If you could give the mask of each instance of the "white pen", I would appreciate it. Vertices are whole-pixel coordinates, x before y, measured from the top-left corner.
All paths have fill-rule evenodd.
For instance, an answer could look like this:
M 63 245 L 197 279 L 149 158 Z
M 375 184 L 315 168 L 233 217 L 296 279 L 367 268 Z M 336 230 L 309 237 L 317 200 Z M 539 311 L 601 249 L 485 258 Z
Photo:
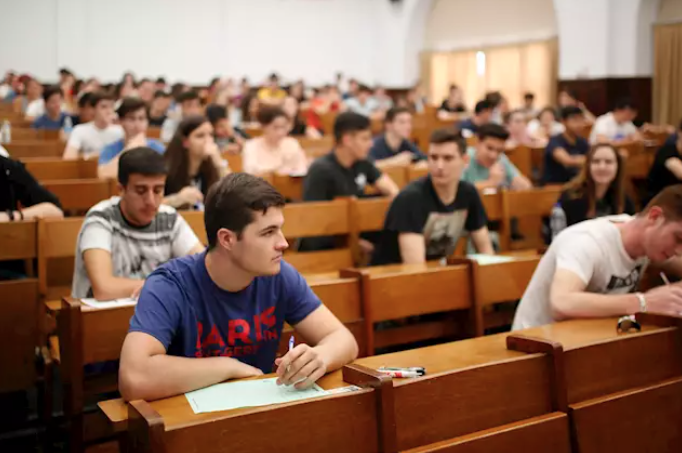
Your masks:
M 660 276 L 662 280 L 666 285 L 670 285 L 670 282 L 664 272 L 660 272 Z

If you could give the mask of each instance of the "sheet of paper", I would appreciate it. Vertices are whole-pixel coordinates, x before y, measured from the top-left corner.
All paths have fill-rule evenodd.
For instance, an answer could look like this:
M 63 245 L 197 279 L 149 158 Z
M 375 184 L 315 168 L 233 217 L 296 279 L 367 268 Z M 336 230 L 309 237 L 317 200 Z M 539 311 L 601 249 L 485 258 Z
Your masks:
M 480 265 L 505 263 L 509 262 L 514 261 L 514 257 L 498 255 L 476 254 L 467 255 L 467 258 L 474 260 Z
M 218 384 L 202 389 L 186 393 L 185 395 L 195 414 L 202 413 L 227 410 L 244 407 L 252 407 L 291 402 L 327 395 L 329 393 L 316 385 L 308 390 L 297 390 L 293 387 L 280 386 L 276 385 L 276 378 L 269 378 L 265 379 L 253 380 Z
M 137 300 L 132 298 L 125 298 L 106 301 L 99 301 L 93 298 L 83 298 L 79 300 L 85 305 L 92 308 L 100 309 L 121 307 L 128 306 L 133 306 L 137 304 Z

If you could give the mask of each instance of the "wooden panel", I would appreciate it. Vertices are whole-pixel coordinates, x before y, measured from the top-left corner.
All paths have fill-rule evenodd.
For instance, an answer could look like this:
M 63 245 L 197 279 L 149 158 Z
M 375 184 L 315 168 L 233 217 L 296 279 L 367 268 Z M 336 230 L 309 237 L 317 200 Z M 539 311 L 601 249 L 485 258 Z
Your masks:
M 111 182 L 106 180 L 92 179 L 73 180 L 49 181 L 43 181 L 44 187 L 58 197 L 64 210 L 69 210 L 86 211 L 99 202 L 109 198 L 113 195 Z
M 6 148 L 13 159 L 21 160 L 25 158 L 46 157 L 61 157 L 64 151 L 65 145 L 58 141 L 13 141 L 13 142 L 2 146 Z
M 147 129 L 146 136 L 149 138 L 160 140 L 161 134 L 161 128 L 159 127 L 150 127 Z
M 128 331 L 130 319 L 134 313 L 135 307 L 128 306 L 119 308 L 94 310 L 82 310 L 83 359 L 84 363 L 93 363 L 119 359 L 123 342 Z
M 374 198 L 355 200 L 352 201 L 353 205 L 352 207 L 353 211 L 351 219 L 355 224 L 355 229 L 360 232 L 371 231 L 379 231 L 383 229 L 385 218 L 392 201 L 391 199 L 384 197 Z
M 475 292 L 477 303 L 482 306 L 488 305 L 501 302 L 516 300 L 521 298 L 539 262 L 540 257 L 534 257 L 526 259 L 517 259 L 511 262 L 486 265 L 479 265 L 475 264 L 476 291 Z
M 345 248 L 333 250 L 314 252 L 291 252 L 285 253 L 284 258 L 286 261 L 301 273 L 327 272 L 336 271 L 353 266 L 353 259 L 350 249 Z
M 532 178 L 532 167 L 531 152 L 530 148 L 524 146 L 520 146 L 513 149 L 506 150 L 505 153 L 509 159 L 525 177 Z
M 481 194 L 481 198 L 489 221 L 497 221 L 501 220 L 503 216 L 502 209 L 502 195 L 498 192 L 493 193 L 489 193 Z
M 92 179 L 97 178 L 97 160 L 63 160 L 60 158 L 31 158 L 23 160 L 27 169 L 37 180 L 42 181 L 58 180 L 79 179 Z
M 285 223 L 283 229 L 284 233 L 287 238 L 296 238 L 316 236 L 327 236 L 345 234 L 350 232 L 348 200 L 336 200 L 328 202 L 315 202 L 287 204 L 284 209 L 284 213 Z
M 412 165 L 407 168 L 407 182 L 410 182 L 428 175 L 428 167 Z
M 20 221 L 12 222 L 0 223 L 0 261 L 32 258 L 36 258 L 37 246 L 37 222 L 33 221 Z
M 199 239 L 202 244 L 206 245 L 208 244 L 204 221 L 204 213 L 199 211 L 178 211 L 192 229 Z
M 360 282 L 356 279 L 339 279 L 337 280 L 311 282 L 310 287 L 319 298 L 342 323 L 356 321 L 362 318 L 362 310 L 360 296 Z
M 509 424 L 429 445 L 408 450 L 404 453 L 486 453 L 490 452 L 501 453 L 517 453 L 521 451 L 525 453 L 571 453 L 568 422 L 568 417 L 562 413 L 552 413 L 552 414 L 535 417 L 520 422 Z
M 381 168 L 381 172 L 391 178 L 391 180 L 399 187 L 397 188 L 401 189 L 408 184 L 407 175 L 407 166 L 389 166 Z M 365 193 L 369 195 L 374 195 L 380 193 L 374 187 L 368 185 L 365 189 Z
M 74 257 L 79 232 L 83 222 L 83 218 L 79 217 L 73 218 L 40 220 L 44 225 L 44 229 L 40 232 L 45 234 L 40 239 L 40 254 L 47 258 L 70 257 Z
M 643 122 L 652 122 L 652 77 L 623 77 L 620 78 L 584 79 L 559 81 L 559 86 L 575 91 L 580 101 L 584 102 L 589 110 L 596 115 L 604 114 L 611 110 L 619 99 L 626 97 L 631 99 L 638 106 L 638 115 L 637 120 Z
M 444 374 L 403 381 L 394 381 L 395 415 L 398 450 L 404 450 L 499 426 L 552 412 L 548 355 L 530 355 L 519 359 L 462 370 Z
M 442 268 L 432 268 L 421 271 L 409 272 L 370 277 L 366 275 L 363 281 L 365 296 L 366 310 L 371 313 L 370 319 L 374 322 L 402 318 L 415 315 L 471 308 L 471 293 L 467 266 L 449 266 Z
M 682 385 L 682 379 L 674 379 L 666 382 L 589 401 L 571 406 L 571 417 L 573 421 L 577 446 L 581 453 L 597 453 L 608 452 L 631 453 L 649 452 L 664 453 L 676 453 L 682 451 Z
M 272 184 L 288 201 L 301 201 L 303 194 L 303 177 L 296 176 L 280 175 L 274 174 L 272 177 Z
M 333 135 L 326 135 L 319 139 L 312 139 L 304 137 L 297 137 L 297 139 L 306 153 L 306 155 L 312 158 L 316 158 L 329 153 L 334 148 L 334 139 Z M 326 132 L 331 133 L 331 130 Z
M 508 214 L 511 217 L 538 216 L 550 215 L 552 209 L 557 202 L 562 190 L 561 186 L 549 186 L 549 187 L 534 189 L 526 191 L 504 191 L 503 196 L 507 202 Z
M 0 374 L 0 393 L 22 390 L 26 389 L 33 385 L 36 379 L 35 348 L 39 341 L 38 336 L 38 279 L 24 279 L 22 280 L 0 282 L 0 309 L 2 314 L 0 318 L 0 341 L 3 346 L 0 350 L 0 363 L 3 370 Z
M 221 155 L 228 163 L 228 165 L 232 172 L 243 172 L 243 160 L 241 154 L 237 155 L 232 154 L 225 152 Z

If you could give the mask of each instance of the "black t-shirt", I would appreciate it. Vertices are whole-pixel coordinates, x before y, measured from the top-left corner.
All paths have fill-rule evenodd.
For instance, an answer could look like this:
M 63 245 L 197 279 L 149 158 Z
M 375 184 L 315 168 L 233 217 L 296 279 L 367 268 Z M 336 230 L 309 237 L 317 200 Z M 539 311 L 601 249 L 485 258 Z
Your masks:
M 461 113 L 466 112 L 466 109 L 464 105 L 460 103 L 454 106 L 454 108 L 450 106 L 447 99 L 445 99 L 442 103 L 439 109 L 447 112 L 454 113 Z
M 476 231 L 487 225 L 487 215 L 475 185 L 460 180 L 454 202 L 445 206 L 436 193 L 430 178 L 426 176 L 411 183 L 403 189 L 393 201 L 386 216 L 381 239 L 373 257 L 372 265 L 402 263 L 398 239 L 400 233 L 423 234 L 426 246 L 426 260 L 442 259 L 452 254 L 463 229 L 469 232 Z
M 311 165 L 303 182 L 303 201 L 321 201 L 332 200 L 339 197 L 346 197 L 350 196 L 363 197 L 366 184 L 374 185 L 382 173 L 374 164 L 367 160 L 355 162 L 349 169 L 341 166 L 333 151 L 328 154 L 317 159 Z
M 559 200 L 560 205 L 566 216 L 566 226 L 570 226 L 588 219 L 587 215 L 589 207 L 587 197 L 575 197 L 567 191 L 563 191 Z M 608 191 L 602 200 L 597 200 L 595 208 L 595 217 L 600 217 L 619 214 L 616 200 L 613 191 Z M 626 195 L 624 200 L 623 213 L 633 215 L 635 214 L 635 207 L 631 199 Z
M 160 117 L 150 117 L 149 120 L 149 126 L 152 127 L 162 127 L 162 126 L 168 116 L 164 115 Z
M 671 158 L 677 158 L 682 160 L 682 155 L 677 149 L 675 142 L 666 142 L 657 152 L 647 178 L 647 202 L 665 188 L 669 186 L 682 183 L 665 165 L 666 161 Z
M 26 169 L 23 163 L 0 156 L 0 211 L 4 212 L 10 209 L 13 210 L 18 210 L 19 203 L 23 208 L 29 207 L 46 202 L 54 204 L 59 207 L 61 206 L 57 197 L 40 185 L 36 180 Z
M 307 133 L 306 132 L 307 125 L 298 118 L 297 117 L 289 133 L 290 136 L 303 136 Z

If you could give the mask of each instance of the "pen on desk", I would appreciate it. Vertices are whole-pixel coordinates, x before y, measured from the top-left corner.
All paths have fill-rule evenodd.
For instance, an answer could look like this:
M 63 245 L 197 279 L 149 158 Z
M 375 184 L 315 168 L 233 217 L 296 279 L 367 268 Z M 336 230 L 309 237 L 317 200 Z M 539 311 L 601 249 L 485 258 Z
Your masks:
M 383 370 L 378 370 L 383 374 L 395 378 L 416 378 L 424 375 L 420 373 L 415 371 L 403 371 Z
M 670 282 L 664 272 L 660 272 L 660 276 L 662 280 L 665 284 L 666 285 L 670 285 Z

